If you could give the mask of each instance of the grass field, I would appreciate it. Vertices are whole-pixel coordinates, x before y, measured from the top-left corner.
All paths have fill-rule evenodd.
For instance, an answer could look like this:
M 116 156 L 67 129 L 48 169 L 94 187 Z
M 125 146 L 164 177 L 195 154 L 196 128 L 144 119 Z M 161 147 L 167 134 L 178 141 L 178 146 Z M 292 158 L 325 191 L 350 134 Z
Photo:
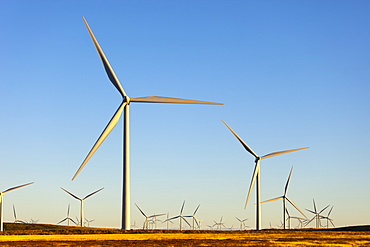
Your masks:
M 0 235 L 0 245 L 3 246 L 365 246 L 370 245 L 370 226 L 351 227 L 339 229 L 327 230 L 317 230 L 313 229 L 303 230 L 273 230 L 251 231 L 178 231 L 154 230 L 148 231 L 138 230 L 124 231 L 116 229 L 94 228 L 67 227 L 51 225 L 34 224 L 6 224 L 7 230 Z

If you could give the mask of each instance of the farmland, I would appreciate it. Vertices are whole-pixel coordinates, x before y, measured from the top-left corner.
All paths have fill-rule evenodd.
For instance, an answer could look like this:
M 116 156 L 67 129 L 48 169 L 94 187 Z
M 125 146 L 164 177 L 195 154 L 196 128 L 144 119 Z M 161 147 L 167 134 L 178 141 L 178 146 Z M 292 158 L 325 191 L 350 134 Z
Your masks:
M 152 230 L 147 231 L 139 230 L 124 231 L 119 229 L 71 227 L 37 224 L 6 224 L 6 229 L 0 237 L 0 245 L 5 246 L 48 246 L 52 245 L 61 246 L 163 246 L 319 246 L 361 246 L 370 245 L 370 226 L 364 226 L 341 228 L 326 230 L 304 229 L 306 230 L 277 230 L 277 229 L 257 231 L 211 231 L 205 230 L 200 231 Z

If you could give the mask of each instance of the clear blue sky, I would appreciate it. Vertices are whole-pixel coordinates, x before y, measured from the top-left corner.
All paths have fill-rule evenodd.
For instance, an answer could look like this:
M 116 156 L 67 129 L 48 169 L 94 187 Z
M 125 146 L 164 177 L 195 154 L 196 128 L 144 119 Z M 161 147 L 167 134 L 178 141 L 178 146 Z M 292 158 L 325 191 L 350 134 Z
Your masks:
M 72 216 L 78 216 L 79 202 L 60 190 L 61 186 L 82 197 L 102 187 L 106 188 L 85 202 L 86 218 L 95 220 L 93 226 L 120 227 L 122 174 L 122 121 L 105 141 L 74 182 L 71 178 L 120 103 L 120 95 L 109 81 L 81 18 L 85 16 L 125 90 L 132 97 L 155 95 L 222 102 L 225 106 L 152 104 L 131 104 L 131 179 L 132 221 L 141 226 L 143 218 L 132 203 L 138 203 L 147 214 L 160 213 L 178 214 L 182 202 L 186 199 L 185 214 L 190 214 L 201 203 L 198 216 L 206 226 L 223 216 L 226 226 L 239 227 L 235 217 L 249 218 L 248 226 L 255 227 L 255 192 L 246 211 L 243 207 L 254 166 L 254 158 L 247 153 L 222 123 L 224 119 L 258 155 L 310 145 L 311 149 L 262 160 L 262 200 L 282 195 L 290 167 L 295 166 L 288 195 L 302 209 L 312 209 L 313 197 L 320 209 L 329 204 L 335 206 L 331 215 L 336 226 L 370 224 L 370 164 L 369 160 L 370 138 L 370 31 L 370 1 L 207 1 L 2 1 L 0 12 L 1 81 L 0 86 L 0 140 L 1 190 L 34 180 L 34 185 L 6 194 L 4 198 L 5 221 L 13 221 L 11 205 L 16 205 L 18 217 L 24 220 L 37 219 L 45 223 L 55 223 L 64 218 L 70 202 Z M 274 202 L 262 206 L 262 227 L 277 226 L 281 219 L 282 202 Z M 289 207 L 292 215 L 299 216 L 298 212 Z

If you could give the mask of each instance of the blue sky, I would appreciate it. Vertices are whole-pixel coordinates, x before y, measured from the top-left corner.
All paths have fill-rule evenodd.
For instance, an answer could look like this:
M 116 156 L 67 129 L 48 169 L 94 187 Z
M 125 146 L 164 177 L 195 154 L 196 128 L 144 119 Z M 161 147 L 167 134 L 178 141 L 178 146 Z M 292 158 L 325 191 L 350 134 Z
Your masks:
M 191 214 L 199 203 L 198 219 L 204 219 L 203 225 L 212 224 L 222 216 L 227 227 L 239 227 L 235 218 L 249 218 L 248 226 L 255 227 L 255 193 L 247 209 L 243 208 L 254 166 L 253 157 L 247 153 L 222 123 L 224 119 L 257 154 L 262 155 L 275 151 L 310 146 L 307 150 L 263 160 L 261 169 L 262 183 L 261 195 L 263 200 L 282 195 L 290 167 L 294 167 L 288 196 L 302 209 L 312 209 L 312 199 L 316 200 L 318 209 L 333 204 L 332 218 L 337 226 L 369 224 L 370 184 L 369 176 L 370 120 L 369 110 L 370 72 L 368 68 L 370 61 L 370 3 L 365 1 L 12 1 L 3 1 L 0 13 L 1 80 L 0 87 L 0 164 L 2 168 L 1 190 L 34 180 L 34 185 L 6 194 L 4 198 L 5 221 L 13 221 L 11 206 L 16 205 L 18 217 L 25 220 L 36 219 L 45 223 L 55 223 L 64 218 L 70 202 L 72 216 L 78 216 L 79 203 L 61 190 L 61 186 L 82 197 L 102 187 L 106 188 L 85 202 L 86 218 L 95 220 L 92 225 L 106 227 L 120 227 L 121 181 L 122 120 L 105 141 L 74 182 L 71 178 L 120 103 L 120 95 L 109 81 L 81 18 L 85 16 L 126 92 L 132 97 L 153 95 L 223 102 L 225 106 L 152 104 L 131 104 L 131 181 L 132 223 L 142 224 L 143 218 L 132 203 L 137 203 L 147 214 L 160 213 L 178 214 L 182 203 L 186 199 L 185 214 Z M 262 205 L 262 227 L 277 226 L 281 219 L 281 201 Z M 291 215 L 299 216 L 297 212 L 290 208 Z

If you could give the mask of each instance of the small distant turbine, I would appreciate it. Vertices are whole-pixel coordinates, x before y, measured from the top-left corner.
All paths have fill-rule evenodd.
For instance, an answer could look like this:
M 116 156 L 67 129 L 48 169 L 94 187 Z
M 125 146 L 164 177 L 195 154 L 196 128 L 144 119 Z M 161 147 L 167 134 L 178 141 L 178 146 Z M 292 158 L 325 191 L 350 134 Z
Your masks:
M 183 217 L 191 217 L 192 219 L 192 230 L 196 229 L 195 228 L 195 222 L 197 226 L 199 229 L 199 224 L 197 219 L 196 219 L 195 215 L 200 206 L 200 204 L 199 204 L 192 215 L 186 216 Z
M 223 217 L 221 217 L 220 222 L 213 221 L 215 222 L 214 226 L 217 226 L 217 229 L 220 230 L 221 230 L 222 225 L 225 229 L 226 227 L 222 221 Z
M 90 227 L 90 223 L 94 221 L 96 219 L 89 220 L 85 218 L 85 224 L 87 224 L 87 227 Z
M 89 194 L 83 198 L 82 199 L 78 197 L 70 192 L 61 187 L 62 191 L 63 190 L 70 195 L 76 199 L 80 201 L 80 216 L 79 223 L 81 227 L 83 227 L 84 215 L 84 201 L 93 195 L 104 189 L 105 188 L 102 188 L 94 192 Z
M 247 151 L 255 157 L 255 166 L 250 185 L 244 209 L 246 208 L 253 188 L 256 181 L 257 179 L 256 191 L 257 189 L 256 198 L 256 205 L 257 203 L 256 212 L 256 230 L 260 230 L 261 228 L 261 217 L 260 186 L 260 160 L 288 153 L 305 149 L 310 148 L 308 147 L 288 150 L 275 152 L 262 156 L 258 156 L 237 134 L 222 120 L 223 122 L 226 126 L 233 134 Z
M 245 223 L 245 221 L 249 220 L 248 219 L 248 218 L 242 220 L 237 217 L 235 217 L 240 223 L 240 230 L 242 230 L 246 228 Z
M 334 228 L 335 228 L 335 226 L 333 222 L 333 219 L 329 218 L 330 215 L 334 206 L 332 206 L 327 216 L 321 216 L 321 219 L 326 219 L 327 223 L 327 226 L 325 227 L 329 228 L 329 222 L 331 223 Z
M 27 222 L 17 219 L 17 218 L 15 206 L 13 204 L 13 210 L 14 220 L 15 218 L 14 223 L 25 223 Z
M 292 173 L 293 167 L 292 167 L 289 174 L 285 187 L 284 193 L 282 196 L 272 199 L 261 202 L 261 203 L 265 203 L 275 201 L 281 199 L 283 200 L 283 229 L 286 229 L 286 214 L 287 210 L 286 201 L 287 201 L 293 206 L 307 219 L 306 215 L 298 208 L 294 202 L 287 197 L 288 188 L 290 181 L 290 180 Z M 290 226 L 289 227 L 290 229 Z
M 135 205 L 145 218 L 145 220 L 143 226 L 143 230 L 148 229 L 149 229 L 149 220 L 156 217 L 161 216 L 166 214 L 156 214 L 149 216 L 146 215 L 136 203 L 135 204 Z
M 320 218 L 323 216 L 319 215 L 331 205 L 328 205 L 320 211 L 319 212 L 317 211 L 314 199 L 313 198 L 314 211 L 306 209 L 308 211 L 314 214 L 313 218 L 307 222 L 305 226 L 306 226 L 310 223 L 315 219 L 316 221 L 316 228 L 320 228 L 321 225 Z
M 35 183 L 33 182 L 25 184 L 19 186 L 13 187 L 1 192 L 0 193 L 0 231 L 3 231 L 3 204 L 2 206 L 3 202 L 3 197 L 5 193 L 9 192 L 22 187 Z
M 65 221 L 67 221 L 67 225 L 70 226 L 70 221 L 72 221 L 75 225 L 79 225 L 70 217 L 70 203 L 68 206 L 67 213 L 67 217 L 62 220 L 56 224 L 59 224 Z
M 130 169 L 129 162 L 129 109 L 130 103 L 134 102 L 137 103 L 167 103 L 190 104 L 202 104 L 223 105 L 222 103 L 218 103 L 194 100 L 164 97 L 154 96 L 135 98 L 130 98 L 123 89 L 119 81 L 94 35 L 84 17 L 83 20 L 100 58 L 109 79 L 119 92 L 122 98 L 122 101 L 117 110 L 111 119 L 78 169 L 72 179 L 73 181 L 99 147 L 117 124 L 122 113 L 124 114 L 123 124 L 124 128 L 123 133 L 123 173 L 122 218 L 122 224 L 121 228 L 126 230 L 130 229 L 130 179 L 129 173 Z
M 190 228 L 191 226 L 188 221 L 187 221 L 183 215 L 183 212 L 185 201 L 184 201 L 181 208 L 180 213 L 179 215 L 166 220 L 167 221 L 168 221 L 179 218 L 180 230 L 181 232 L 182 228 L 182 220 L 184 220 L 187 224 L 187 226 L 188 224 Z

